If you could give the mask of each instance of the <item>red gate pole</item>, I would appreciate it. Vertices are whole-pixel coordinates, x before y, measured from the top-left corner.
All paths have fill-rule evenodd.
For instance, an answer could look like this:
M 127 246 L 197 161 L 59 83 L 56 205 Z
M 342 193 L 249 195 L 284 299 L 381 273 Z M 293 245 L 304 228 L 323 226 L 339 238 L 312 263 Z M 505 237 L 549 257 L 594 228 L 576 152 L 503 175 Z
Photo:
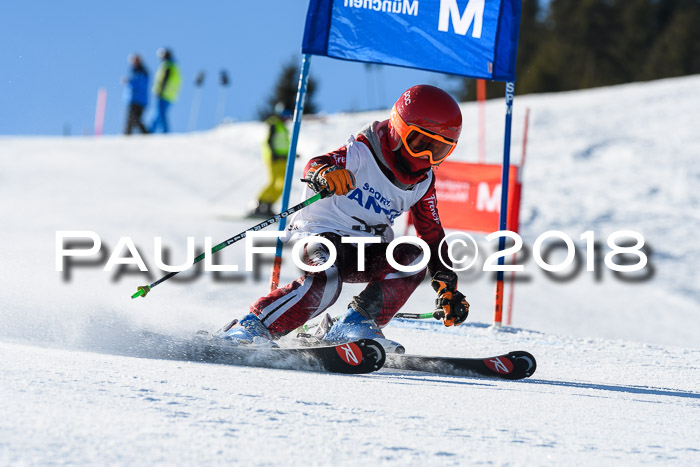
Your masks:
M 519 200 L 518 211 L 520 208 L 522 197 L 522 175 L 526 158 L 526 152 L 530 109 L 526 108 L 521 158 L 520 167 L 518 171 L 518 183 L 521 187 Z M 514 287 L 515 284 L 514 279 L 515 272 L 511 271 L 509 283 L 509 297 L 507 310 L 506 325 L 510 326 L 512 322 Z M 516 255 L 514 253 L 512 263 L 514 264 L 516 260 Z M 519 232 L 519 225 L 510 227 L 514 227 Z
M 476 91 L 478 114 L 478 155 L 480 163 L 485 163 L 486 154 L 485 131 L 486 131 L 485 114 L 486 86 L 486 81 L 483 79 L 476 79 L 477 86 Z

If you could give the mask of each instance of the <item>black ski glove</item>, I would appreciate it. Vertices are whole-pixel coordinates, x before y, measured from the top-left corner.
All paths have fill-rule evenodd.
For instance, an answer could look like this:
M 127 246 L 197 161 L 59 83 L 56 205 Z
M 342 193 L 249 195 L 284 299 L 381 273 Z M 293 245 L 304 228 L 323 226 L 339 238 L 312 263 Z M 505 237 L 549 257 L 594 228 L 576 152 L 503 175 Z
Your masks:
M 445 326 L 459 325 L 465 321 L 469 312 L 469 304 L 466 300 L 464 295 L 457 290 L 457 275 L 451 271 L 438 271 L 433 277 L 431 281 L 431 285 L 438 295 L 436 299 L 436 309 L 433 315 L 436 319 L 442 319 Z

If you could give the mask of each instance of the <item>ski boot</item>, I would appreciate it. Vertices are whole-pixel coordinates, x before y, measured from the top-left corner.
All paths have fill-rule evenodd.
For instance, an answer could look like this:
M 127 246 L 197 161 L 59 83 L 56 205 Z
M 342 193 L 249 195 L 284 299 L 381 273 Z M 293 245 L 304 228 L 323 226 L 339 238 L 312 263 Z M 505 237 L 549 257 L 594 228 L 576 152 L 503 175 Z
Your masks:
M 361 339 L 371 339 L 382 345 L 387 353 L 396 353 L 401 354 L 405 353 L 405 348 L 397 342 L 387 339 L 382 332 L 373 319 L 364 316 L 355 310 L 350 305 L 346 314 L 342 315 L 338 319 L 321 338 L 327 342 L 337 344 L 354 341 Z
M 258 347 L 263 347 L 274 348 L 279 346 L 273 340 L 270 333 L 255 314 L 250 313 L 244 317 L 237 324 L 230 327 L 224 331 L 221 337 L 237 345 L 252 345 Z

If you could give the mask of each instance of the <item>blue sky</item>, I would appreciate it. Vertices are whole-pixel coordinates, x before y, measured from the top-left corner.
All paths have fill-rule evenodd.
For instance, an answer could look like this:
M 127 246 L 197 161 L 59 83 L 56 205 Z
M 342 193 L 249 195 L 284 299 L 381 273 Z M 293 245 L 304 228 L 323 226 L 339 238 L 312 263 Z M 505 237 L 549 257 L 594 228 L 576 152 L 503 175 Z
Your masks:
M 308 1 L 302 0 L 257 0 L 214 2 L 123 0 L 119 2 L 69 1 L 41 1 L 5 3 L 0 18 L 0 135 L 61 135 L 67 127 L 73 136 L 92 132 L 98 88 L 104 87 L 108 93 L 104 133 L 114 135 L 123 131 L 126 106 L 120 81 L 128 72 L 127 55 L 132 52 L 141 53 L 152 76 L 158 63 L 155 50 L 163 46 L 171 48 L 181 68 L 183 87 L 180 97 L 171 110 L 171 125 L 175 132 L 187 132 L 195 94 L 194 81 L 199 70 L 206 73 L 196 130 L 208 129 L 215 125 L 220 94 L 218 75 L 221 69 L 228 70 L 232 83 L 225 95 L 225 116 L 237 121 L 255 120 L 259 106 L 266 100 L 273 87 L 281 66 L 293 57 L 300 61 L 301 43 Z M 381 67 L 370 72 L 363 64 L 313 56 L 310 71 L 319 82 L 316 101 L 321 111 L 329 113 L 387 107 L 407 88 L 420 82 L 446 86 L 454 85 L 454 81 L 439 74 L 394 67 Z M 150 108 L 144 120 L 150 121 Z

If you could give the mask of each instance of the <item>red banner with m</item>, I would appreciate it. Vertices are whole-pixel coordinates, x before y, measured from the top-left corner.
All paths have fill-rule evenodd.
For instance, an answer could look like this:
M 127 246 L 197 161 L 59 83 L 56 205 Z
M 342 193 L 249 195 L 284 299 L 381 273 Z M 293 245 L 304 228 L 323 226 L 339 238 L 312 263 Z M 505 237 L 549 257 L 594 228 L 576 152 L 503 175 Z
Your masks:
M 435 172 L 439 215 L 444 228 L 483 233 L 491 233 L 499 230 L 499 217 L 501 194 L 501 165 L 444 161 Z M 517 232 L 519 227 L 519 215 L 521 188 L 517 166 L 510 166 L 508 196 L 507 230 Z M 408 223 L 412 223 L 410 217 Z

